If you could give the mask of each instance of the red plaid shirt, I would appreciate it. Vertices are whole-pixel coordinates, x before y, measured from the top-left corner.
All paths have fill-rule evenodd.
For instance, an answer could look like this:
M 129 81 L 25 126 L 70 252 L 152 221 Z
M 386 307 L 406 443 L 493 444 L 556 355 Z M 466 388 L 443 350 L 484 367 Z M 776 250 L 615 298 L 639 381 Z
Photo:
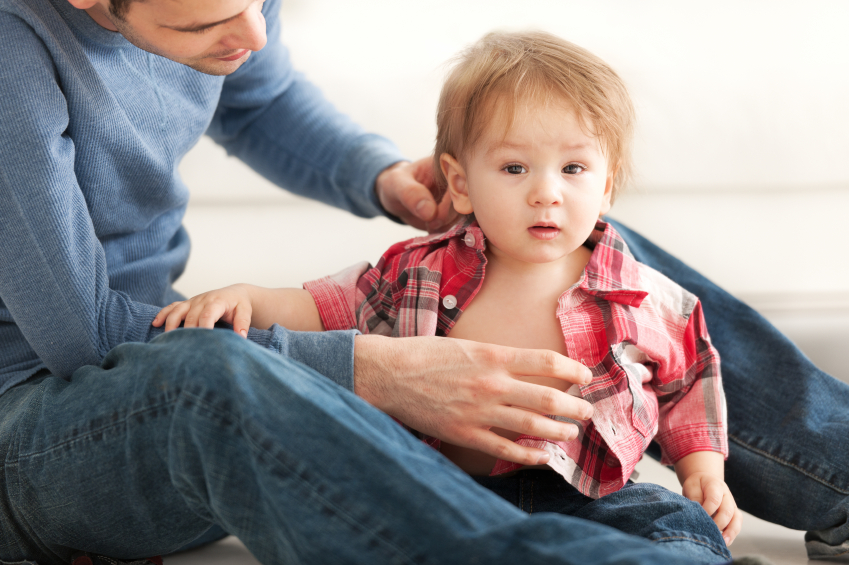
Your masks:
M 696 297 L 656 271 L 636 261 L 615 229 L 601 220 L 585 244 L 593 253 L 579 281 L 559 297 L 557 311 L 568 355 L 593 370 L 594 380 L 580 389 L 581 396 L 595 407 L 592 421 L 576 422 L 581 434 L 572 442 L 552 442 L 523 434 L 516 441 L 520 444 L 545 449 L 552 455 L 549 464 L 586 496 L 597 498 L 622 488 L 653 438 L 661 444 L 665 465 L 699 450 L 728 454 L 726 409 L 720 376 L 719 357 L 707 334 L 701 306 Z M 476 223 L 467 220 L 445 233 L 416 238 L 393 245 L 373 268 L 364 261 L 335 275 L 304 284 L 314 298 L 326 330 L 349 329 L 389 336 L 446 336 L 482 285 L 485 265 L 485 237 Z M 493 475 L 517 469 L 519 465 L 499 460 L 492 471 Z M 430 437 L 428 443 L 438 448 L 438 441 Z

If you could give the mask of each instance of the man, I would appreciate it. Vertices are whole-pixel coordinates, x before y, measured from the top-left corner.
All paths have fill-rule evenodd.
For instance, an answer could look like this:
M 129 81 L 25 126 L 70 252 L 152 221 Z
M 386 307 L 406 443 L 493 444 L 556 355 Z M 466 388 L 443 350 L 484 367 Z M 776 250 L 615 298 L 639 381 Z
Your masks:
M 171 288 L 188 258 L 188 239 L 180 224 L 188 195 L 175 172 L 178 161 L 204 131 L 277 184 L 365 216 L 387 212 L 420 227 L 440 225 L 447 217 L 428 190 L 424 163 L 405 164 L 389 141 L 364 133 L 333 109 L 292 69 L 279 39 L 278 2 L 249 0 L 0 0 L 0 42 L 8 58 L 0 73 L 0 265 L 0 450 L 5 454 L 0 503 L 0 560 L 66 563 L 77 549 L 126 558 L 170 552 L 208 532 L 214 523 L 239 537 L 262 562 L 452 562 L 495 561 L 607 563 L 671 561 L 661 549 L 597 526 L 558 516 L 527 516 L 485 492 L 379 412 L 344 389 L 423 432 L 521 463 L 544 463 L 546 454 L 499 439 L 488 427 L 496 426 L 552 439 L 571 439 L 576 428 L 523 409 L 580 419 L 592 415 L 584 401 L 512 379 L 516 375 L 534 374 L 585 383 L 585 368 L 555 354 L 436 339 L 392 340 L 343 333 L 295 334 L 278 327 L 239 339 L 230 332 L 185 331 L 162 337 L 149 325 L 159 307 L 178 297 Z M 828 436 L 815 429 L 779 455 L 757 425 L 788 410 L 766 404 L 740 427 L 755 439 L 739 439 L 741 464 L 729 469 L 729 484 L 744 490 L 777 473 L 820 507 L 799 520 L 817 530 L 845 523 L 845 495 L 833 486 L 845 478 L 845 464 L 822 480 L 821 454 L 798 459 L 796 445 L 845 437 L 845 418 Z M 664 267 L 721 310 L 729 298 L 627 231 L 643 261 Z M 836 403 L 848 394 L 802 362 L 799 354 L 781 344 L 782 363 Z M 793 514 L 752 488 L 748 506 L 778 521 Z M 833 548 L 844 542 L 846 531 L 831 528 L 817 538 Z M 739 388 L 757 387 L 772 368 L 761 366 Z M 727 342 L 735 343 L 736 321 L 726 324 Z M 776 387 L 777 402 L 790 396 Z

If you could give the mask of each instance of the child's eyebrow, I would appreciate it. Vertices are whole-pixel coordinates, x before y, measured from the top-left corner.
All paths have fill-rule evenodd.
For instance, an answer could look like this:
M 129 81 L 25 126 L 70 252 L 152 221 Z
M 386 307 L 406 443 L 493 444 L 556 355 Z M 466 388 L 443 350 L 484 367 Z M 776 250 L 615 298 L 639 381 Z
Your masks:
M 530 143 L 518 143 L 505 140 L 503 141 L 494 143 L 489 150 L 493 151 L 501 149 L 524 149 L 534 144 Z M 559 147 L 560 150 L 567 151 L 576 151 L 595 148 L 593 143 L 584 141 L 585 142 L 573 143 L 565 143 Z

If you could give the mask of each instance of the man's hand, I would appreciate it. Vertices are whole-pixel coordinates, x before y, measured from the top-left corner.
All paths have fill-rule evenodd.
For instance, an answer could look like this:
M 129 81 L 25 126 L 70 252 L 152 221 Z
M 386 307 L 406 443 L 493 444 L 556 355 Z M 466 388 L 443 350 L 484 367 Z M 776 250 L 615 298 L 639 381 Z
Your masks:
M 549 350 L 525 350 L 463 340 L 433 337 L 390 338 L 366 335 L 355 337 L 355 393 L 373 405 L 417 430 L 459 446 L 471 448 L 505 460 L 527 465 L 545 464 L 550 457 L 544 450 L 521 446 L 490 431 L 491 426 L 557 441 L 572 441 L 579 432 L 574 424 L 552 420 L 542 414 L 558 415 L 578 420 L 590 419 L 593 407 L 587 402 L 550 387 L 525 382 L 516 378 L 523 376 L 554 377 L 570 383 L 586 384 L 591 381 L 591 372 L 581 364 Z
M 182 322 L 184 328 L 198 327 L 212 329 L 219 319 L 231 324 L 236 332 L 246 338 L 251 325 L 252 305 L 249 285 L 238 284 L 229 287 L 204 293 L 187 300 L 172 303 L 161 310 L 152 322 L 153 327 L 158 327 L 164 324 L 164 332 L 178 328 Z
M 413 162 L 399 162 L 380 173 L 375 184 L 375 190 L 381 204 L 386 211 L 396 216 L 409 225 L 433 233 L 441 230 L 453 223 L 457 216 L 451 205 L 451 199 L 445 194 L 440 194 L 435 182 L 432 166 L 432 156 Z

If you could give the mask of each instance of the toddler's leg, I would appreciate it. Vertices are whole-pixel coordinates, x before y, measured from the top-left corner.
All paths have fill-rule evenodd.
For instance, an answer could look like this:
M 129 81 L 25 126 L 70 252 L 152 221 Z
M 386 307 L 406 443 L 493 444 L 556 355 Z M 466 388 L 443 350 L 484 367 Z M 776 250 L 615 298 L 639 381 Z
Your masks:
M 693 565 L 708 565 L 729 562 L 731 556 L 718 529 L 705 511 L 697 504 L 660 486 L 647 483 L 629 483 L 619 491 L 596 500 L 583 495 L 553 470 L 522 470 L 510 477 L 475 477 L 476 481 L 525 511 L 535 515 L 542 512 L 554 512 L 573 516 L 614 527 L 626 533 L 643 537 L 673 551 Z

